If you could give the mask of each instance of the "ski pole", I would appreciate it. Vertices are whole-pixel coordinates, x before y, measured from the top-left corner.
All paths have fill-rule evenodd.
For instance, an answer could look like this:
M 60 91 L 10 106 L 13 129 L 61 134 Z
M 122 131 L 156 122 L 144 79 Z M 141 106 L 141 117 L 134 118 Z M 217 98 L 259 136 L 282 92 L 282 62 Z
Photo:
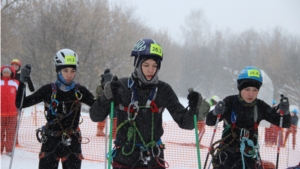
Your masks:
M 107 137 L 108 129 L 108 125 L 107 125 L 109 121 L 107 117 L 105 120 L 105 157 L 108 152 L 107 148 L 107 144 L 108 136 Z M 105 158 L 105 164 L 104 162 L 105 169 L 107 169 L 106 162 L 107 164 L 107 158 Z
M 200 154 L 200 149 L 198 140 L 198 136 L 197 127 L 198 129 L 197 124 L 197 115 L 195 114 L 193 115 L 194 121 L 195 134 L 196 142 L 197 157 L 198 163 L 198 169 L 201 169 L 201 165 Z M 193 88 L 190 88 L 188 89 L 189 93 L 193 92 Z
M 276 169 L 278 169 L 279 158 L 281 139 L 284 139 L 280 137 L 283 135 L 282 134 L 282 128 L 283 118 L 284 112 L 283 110 L 279 110 L 280 116 L 281 114 L 279 128 L 278 136 L 277 151 L 276 167 Z M 288 100 L 284 99 L 281 101 L 285 102 Z M 283 96 L 285 95 L 281 94 L 281 98 L 285 97 Z
M 197 137 L 198 139 L 197 124 L 197 116 L 198 115 L 194 114 L 194 124 L 195 130 L 196 144 L 197 154 L 198 164 L 198 168 L 201 169 L 200 152 L 200 149 L 198 140 Z
M 111 101 L 111 105 L 110 118 L 110 133 L 109 144 L 109 148 L 108 152 L 109 150 L 108 155 L 109 153 L 108 158 L 109 158 L 108 161 L 108 169 L 112 168 L 111 167 L 112 155 L 112 150 L 111 152 L 112 146 L 112 135 L 113 121 L 114 107 L 114 103 L 115 102 Z
M 11 159 L 10 162 L 9 169 L 11 169 L 13 161 L 15 149 L 16 142 L 18 134 L 19 127 L 21 118 L 22 108 L 25 95 L 26 89 L 26 84 L 24 83 L 23 91 L 22 96 L 22 97 L 19 109 L 18 112 L 19 110 L 18 115 L 18 117 L 16 129 L 16 133 L 15 133 L 13 146 Z
M 213 133 L 212 138 L 210 142 L 210 144 L 206 158 L 204 166 L 204 169 L 206 168 L 207 163 L 209 155 L 209 153 L 211 150 L 214 138 L 218 125 L 220 117 L 221 117 L 221 114 L 218 114 L 216 122 Z

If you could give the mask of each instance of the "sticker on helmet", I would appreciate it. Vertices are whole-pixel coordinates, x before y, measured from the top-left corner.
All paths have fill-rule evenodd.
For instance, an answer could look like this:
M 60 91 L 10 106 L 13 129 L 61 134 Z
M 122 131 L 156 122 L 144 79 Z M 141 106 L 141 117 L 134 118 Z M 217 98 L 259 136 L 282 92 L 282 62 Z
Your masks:
M 65 64 L 76 64 L 76 60 L 75 56 L 70 55 L 66 55 L 68 56 L 65 56 Z
M 260 75 L 260 72 L 256 69 L 252 69 L 248 70 L 248 77 L 258 77 L 259 79 Z
M 150 53 L 153 54 L 160 55 L 158 56 L 162 57 L 162 50 L 160 45 L 156 44 L 151 44 L 150 49 Z
M 133 51 L 144 51 L 146 48 L 145 41 L 141 40 L 139 40 L 135 45 L 133 49 Z

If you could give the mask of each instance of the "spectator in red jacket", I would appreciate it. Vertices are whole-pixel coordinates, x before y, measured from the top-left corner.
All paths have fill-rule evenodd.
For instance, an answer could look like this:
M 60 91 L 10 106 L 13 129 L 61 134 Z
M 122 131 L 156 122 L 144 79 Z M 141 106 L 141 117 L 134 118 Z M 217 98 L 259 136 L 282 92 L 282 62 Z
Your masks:
M 17 118 L 17 114 L 18 116 L 16 105 L 15 107 L 16 93 L 18 88 L 19 82 L 13 78 L 15 78 L 15 71 L 13 67 L 9 66 L 2 66 L 1 69 L 1 93 L 0 91 L 1 99 L 1 154 L 4 153 L 4 148 L 7 155 L 11 155 L 13 146 L 15 133 L 16 132 Z

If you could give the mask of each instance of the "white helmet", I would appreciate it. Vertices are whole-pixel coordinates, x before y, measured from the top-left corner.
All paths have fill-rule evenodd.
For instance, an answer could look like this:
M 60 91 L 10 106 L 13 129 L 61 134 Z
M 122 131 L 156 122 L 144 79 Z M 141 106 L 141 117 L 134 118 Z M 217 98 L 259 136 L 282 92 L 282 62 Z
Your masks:
M 74 66 L 78 67 L 78 65 L 79 63 L 77 54 L 72 50 L 68 49 L 62 49 L 58 51 L 54 57 L 54 63 L 56 67 L 63 66 Z

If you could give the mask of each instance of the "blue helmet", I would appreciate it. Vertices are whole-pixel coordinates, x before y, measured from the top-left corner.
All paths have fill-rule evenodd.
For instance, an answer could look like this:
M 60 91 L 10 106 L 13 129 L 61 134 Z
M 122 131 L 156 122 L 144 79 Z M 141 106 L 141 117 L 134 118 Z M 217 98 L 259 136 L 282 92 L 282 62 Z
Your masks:
M 138 66 L 139 62 L 142 60 L 150 58 L 154 60 L 158 63 L 158 68 L 160 68 L 160 65 L 163 58 L 163 53 L 162 48 L 154 39 L 144 38 L 145 39 L 140 39 L 134 46 L 131 52 L 131 56 L 133 56 L 135 57 L 134 64 L 136 66 Z
M 248 66 L 246 67 L 242 70 L 240 72 L 238 76 L 238 77 L 237 81 L 244 80 L 244 79 L 248 79 L 257 81 L 261 83 L 263 82 L 262 75 L 261 71 L 257 68 L 253 66 Z
M 298 114 L 298 110 L 296 109 L 292 110 L 292 112 L 295 112 L 293 113 Z
M 237 78 L 238 88 L 240 91 L 245 88 L 248 87 L 256 87 L 258 90 L 261 87 L 263 80 L 261 71 L 257 68 L 253 66 L 248 66 L 241 70 Z
M 272 101 L 272 105 L 274 105 L 278 103 L 276 102 L 278 101 L 274 100 Z

